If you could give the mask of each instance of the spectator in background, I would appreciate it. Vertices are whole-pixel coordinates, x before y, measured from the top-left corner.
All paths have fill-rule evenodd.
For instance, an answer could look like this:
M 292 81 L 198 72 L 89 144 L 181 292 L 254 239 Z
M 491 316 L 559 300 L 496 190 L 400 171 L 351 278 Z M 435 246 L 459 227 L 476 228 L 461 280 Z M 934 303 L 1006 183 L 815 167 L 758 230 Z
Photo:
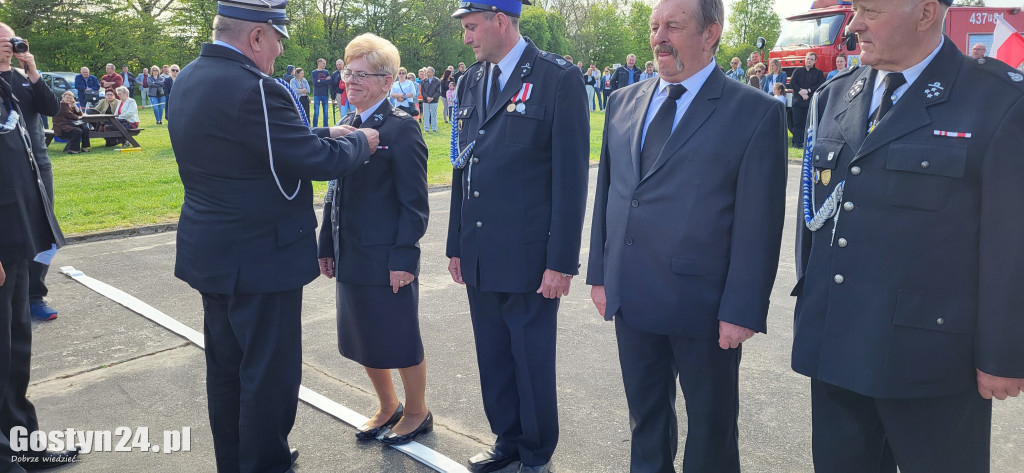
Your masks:
M 412 74 L 408 73 L 405 68 L 399 68 L 398 72 L 397 81 L 392 85 L 390 97 L 394 106 L 415 117 L 418 113 L 413 105 L 416 98 L 417 89 L 411 78 Z
M 347 92 L 345 84 L 342 78 L 342 72 L 345 68 L 345 61 L 339 58 L 336 62 L 336 71 L 332 72 L 331 77 L 331 84 L 332 88 L 331 93 L 335 100 L 335 104 L 339 110 L 339 120 L 345 116 L 349 111 L 349 106 L 347 98 Z
M 981 43 L 977 43 L 972 46 L 970 56 L 974 59 L 980 59 L 985 57 L 987 50 L 985 45 Z
M 304 69 L 300 67 L 294 69 L 294 77 L 289 84 L 294 93 L 299 97 L 299 100 L 308 118 L 310 111 L 310 102 L 308 97 L 310 90 L 309 82 L 304 78 Z M 315 122 L 311 122 L 312 125 Z
M 129 90 L 123 86 L 116 89 L 119 100 L 116 113 L 118 119 L 127 129 L 137 129 L 140 121 L 136 102 L 129 94 Z
M 150 67 L 150 74 L 146 75 L 144 79 L 144 86 L 146 89 L 146 95 L 153 110 L 157 125 L 163 124 L 163 113 L 165 109 L 166 97 L 166 92 L 164 88 L 164 79 L 160 74 L 160 69 L 156 64 Z
M 164 79 L 171 77 L 170 70 L 170 65 L 163 65 L 161 69 L 161 77 L 166 78 Z
M 290 84 L 292 79 L 294 79 L 294 75 L 295 65 L 287 65 L 284 73 L 281 78 L 286 82 Z
M 578 61 L 576 65 L 578 66 L 576 67 L 580 70 L 581 74 L 583 72 L 582 65 L 583 65 L 582 61 Z
M 458 65 L 458 69 L 453 75 L 453 81 L 457 83 L 459 79 L 460 78 L 465 74 L 466 70 L 466 66 L 464 62 L 459 62 Z
M 134 95 L 135 85 L 135 76 L 129 72 L 128 66 L 123 66 L 121 75 L 122 79 L 122 85 L 128 88 L 130 97 Z
M 447 92 L 449 89 L 449 84 L 453 83 L 452 79 L 453 71 L 453 67 L 449 66 L 445 71 L 440 79 L 441 87 L 441 95 L 439 99 L 440 107 L 445 123 L 448 123 L 449 119 L 449 114 L 446 112 L 450 103 L 447 98 Z
M 447 102 L 446 111 L 446 121 L 453 121 L 454 112 L 454 108 L 456 92 L 456 82 L 450 80 L 448 84 L 448 89 L 446 93 L 446 104 Z
M 81 67 L 80 74 L 75 77 L 75 88 L 78 92 L 78 105 L 83 108 L 94 98 L 98 98 L 98 90 L 101 88 L 99 82 L 95 76 L 91 75 L 88 67 Z
M 603 109 L 603 96 L 601 92 L 602 86 L 601 72 L 595 64 L 591 64 L 592 73 L 591 73 L 594 79 L 592 89 L 597 103 L 595 106 L 594 100 L 591 100 L 591 110 Z
M 423 104 L 423 118 L 424 131 L 429 131 L 438 132 L 437 116 L 438 112 L 438 100 L 442 94 L 441 83 L 435 76 L 435 71 L 433 67 L 427 67 L 425 70 L 425 77 L 420 87 Z
M 781 61 L 777 58 L 770 60 L 768 72 L 762 79 L 762 89 L 767 93 L 772 94 L 774 90 L 774 84 L 778 83 L 783 85 L 784 90 L 788 79 L 786 72 L 781 69 Z
M 839 54 L 835 60 L 836 70 L 830 71 L 826 77 L 826 81 L 831 79 L 838 73 L 847 68 L 847 58 L 845 54 Z
M 414 79 L 419 94 L 417 98 L 417 108 L 420 113 L 418 116 L 418 118 L 422 126 L 423 118 L 423 98 L 422 93 L 420 89 L 423 81 L 426 77 L 426 68 L 421 68 Z
M 731 78 L 742 83 L 746 81 L 746 76 L 744 72 L 740 67 L 741 63 L 739 57 L 733 57 L 730 62 L 731 69 L 725 73 L 727 77 Z
M 310 74 L 313 82 L 313 116 L 311 124 L 312 127 L 317 127 L 319 122 L 319 114 L 322 109 L 323 112 L 323 118 L 322 122 L 324 127 L 329 127 L 328 112 L 331 83 L 330 73 L 326 69 L 326 60 L 320 57 L 317 61 L 317 68 Z
M 810 98 L 814 93 L 824 82 L 824 75 L 821 70 L 815 67 L 816 59 L 816 53 L 810 52 L 806 54 L 804 67 L 796 69 L 791 80 L 791 87 L 793 91 L 792 110 L 793 116 L 792 143 L 794 148 L 803 148 L 807 116 Z
M 134 83 L 138 87 L 143 104 L 148 103 L 147 98 L 147 89 L 145 85 L 147 82 L 147 78 L 148 74 L 147 70 L 144 66 L 139 74 L 135 75 Z
M 571 55 L 566 54 L 563 57 L 567 62 L 571 64 L 573 61 L 573 59 Z
M 647 61 L 645 65 L 645 70 L 640 76 L 640 81 L 646 80 L 652 78 L 658 77 L 658 73 L 654 69 L 654 65 L 653 61 Z
M 107 64 L 105 67 L 106 73 L 100 80 L 100 86 L 105 90 L 113 91 L 115 88 L 123 85 L 124 78 L 117 74 L 113 64 Z
M 169 75 L 164 78 L 164 89 L 165 95 L 164 118 L 169 119 L 168 109 L 166 104 L 169 103 L 171 96 L 171 92 L 175 79 L 176 79 L 180 69 L 177 64 L 173 64 L 168 68 Z
M 773 96 L 778 100 L 785 106 L 787 104 L 786 89 L 785 84 L 777 82 L 773 84 Z
M 604 111 L 604 108 L 607 103 L 608 98 L 613 89 L 612 88 L 612 81 L 613 77 L 609 67 L 605 67 L 604 70 L 601 81 L 602 86 L 601 91 L 601 95 L 603 99 L 603 103 L 601 105 L 601 110 Z
M 755 51 L 749 55 L 747 63 L 748 68 L 747 73 L 748 77 L 754 74 L 756 65 L 763 64 L 761 52 Z
M 114 91 L 115 90 L 107 89 L 104 92 L 104 99 L 99 101 L 94 108 L 95 112 L 99 114 L 115 114 L 119 103 L 117 96 Z M 104 132 L 109 131 L 115 131 L 116 128 L 110 124 L 99 124 L 96 131 Z M 119 143 L 118 138 L 105 138 L 105 147 L 113 146 Z
M 89 152 L 91 147 L 88 127 L 82 120 L 84 112 L 75 102 L 74 94 L 70 91 L 65 91 L 62 96 L 60 110 L 53 118 L 53 128 L 55 136 L 66 139 L 68 143 L 63 150 L 69 154 L 76 154 L 80 152 Z
M 761 63 L 757 63 L 753 68 L 754 74 L 749 77 L 748 80 L 749 85 L 762 90 L 762 84 L 767 82 L 765 78 L 765 66 Z
M 615 72 L 611 80 L 611 90 L 615 90 L 635 83 L 639 81 L 641 72 L 636 66 L 636 56 L 630 53 L 627 57 L 625 66 L 620 66 Z
M 596 93 L 595 92 L 595 86 L 599 78 L 594 75 L 596 69 L 593 63 L 584 74 L 584 78 L 587 91 L 589 108 L 591 111 L 595 110 L 595 105 L 594 101 Z

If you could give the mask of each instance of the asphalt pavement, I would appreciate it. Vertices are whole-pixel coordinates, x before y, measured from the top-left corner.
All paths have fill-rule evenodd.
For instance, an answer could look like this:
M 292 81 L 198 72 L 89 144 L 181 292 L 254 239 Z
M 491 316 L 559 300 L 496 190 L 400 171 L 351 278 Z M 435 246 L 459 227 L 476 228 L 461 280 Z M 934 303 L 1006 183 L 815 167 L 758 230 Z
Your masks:
M 206 410 L 204 356 L 197 346 L 60 273 L 59 266 L 69 266 L 140 299 L 195 330 L 202 331 L 202 308 L 199 294 L 173 276 L 175 232 L 70 244 L 57 254 L 48 279 L 50 304 L 61 311 L 55 322 L 34 322 L 32 381 L 28 395 L 36 405 L 43 431 L 111 431 L 114 448 L 128 427 L 135 437 L 141 427 L 148 428 L 150 442 L 162 444 L 165 431 L 189 432 L 189 452 L 98 451 L 82 455 L 80 462 L 54 471 L 109 472 L 215 472 L 212 442 Z M 552 462 L 556 472 L 624 472 L 628 470 L 629 424 L 612 325 L 597 316 L 582 276 L 577 277 L 559 312 L 557 351 L 560 440 Z M 493 442 L 484 414 L 465 290 L 449 277 L 444 250 L 450 192 L 442 189 L 430 193 L 430 225 L 421 243 L 420 321 L 428 366 L 427 402 L 435 418 L 435 431 L 421 438 L 421 443 L 460 463 Z M 741 368 L 740 447 L 744 472 L 811 472 L 809 381 L 789 369 L 794 299 L 788 295 L 794 284 L 793 241 L 799 168 L 790 166 L 787 221 L 778 276 L 772 296 L 767 333 L 745 343 Z M 303 385 L 352 410 L 370 416 L 376 409 L 372 387 L 361 366 L 340 356 L 337 349 L 333 281 L 321 277 L 305 288 L 303 314 Z M 301 402 L 290 443 L 301 451 L 296 472 L 420 472 L 432 470 L 395 449 L 356 441 L 353 427 Z M 993 417 L 992 472 L 1018 472 L 1024 449 L 1024 411 L 1021 399 L 996 403 Z M 585 276 L 591 216 L 587 214 L 581 259 Z M 685 405 L 681 394 L 677 399 L 681 437 L 686 432 Z M 591 202 L 597 169 L 591 169 Z M 676 469 L 681 470 L 681 448 Z

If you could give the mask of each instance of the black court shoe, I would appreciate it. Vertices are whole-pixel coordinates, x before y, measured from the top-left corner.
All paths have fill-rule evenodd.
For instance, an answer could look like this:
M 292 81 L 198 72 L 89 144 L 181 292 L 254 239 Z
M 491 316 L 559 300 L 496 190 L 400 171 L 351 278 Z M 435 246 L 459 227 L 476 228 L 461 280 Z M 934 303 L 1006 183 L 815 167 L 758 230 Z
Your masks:
M 411 442 L 413 440 L 418 436 L 432 431 L 433 427 L 433 420 L 432 413 L 428 412 L 426 417 L 416 429 L 404 435 L 399 435 L 390 430 L 386 433 L 384 435 L 381 440 L 385 445 L 399 445 Z
M 398 423 L 404 412 L 404 406 L 400 403 L 391 417 L 383 425 L 376 427 L 372 427 L 366 424 L 360 427 L 356 433 L 356 438 L 360 440 L 369 440 L 377 438 L 384 431 Z

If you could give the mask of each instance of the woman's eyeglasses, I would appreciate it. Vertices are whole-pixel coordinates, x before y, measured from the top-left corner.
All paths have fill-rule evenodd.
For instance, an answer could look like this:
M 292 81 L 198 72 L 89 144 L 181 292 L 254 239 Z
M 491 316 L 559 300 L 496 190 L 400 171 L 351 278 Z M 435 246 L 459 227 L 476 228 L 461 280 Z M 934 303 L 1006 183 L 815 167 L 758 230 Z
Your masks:
M 379 77 L 385 77 L 391 74 L 369 73 L 361 71 L 353 71 L 349 69 L 344 69 L 341 73 L 341 79 L 346 82 L 355 82 L 360 83 L 364 81 L 368 76 Z

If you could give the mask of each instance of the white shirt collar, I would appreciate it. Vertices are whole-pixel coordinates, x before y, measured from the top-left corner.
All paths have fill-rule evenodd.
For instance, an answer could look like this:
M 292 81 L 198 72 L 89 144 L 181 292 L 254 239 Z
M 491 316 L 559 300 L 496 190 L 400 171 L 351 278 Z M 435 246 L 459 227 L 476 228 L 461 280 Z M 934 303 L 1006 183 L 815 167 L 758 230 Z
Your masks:
M 358 115 L 362 118 L 361 119 L 362 123 L 366 123 L 369 119 L 377 110 L 381 105 L 388 97 L 386 96 L 383 98 L 374 105 Z
M 526 48 L 527 44 L 524 38 L 521 35 L 515 46 L 496 64 L 501 68 L 501 73 L 499 80 L 502 87 L 507 83 Z
M 884 91 L 884 77 L 892 72 L 902 72 L 906 80 L 905 84 L 897 89 L 894 94 L 897 100 L 916 80 L 923 72 L 930 63 L 942 49 L 945 40 L 943 37 L 940 41 L 938 46 L 923 60 L 917 64 L 903 71 L 888 71 L 878 70 L 874 88 L 875 92 L 879 95 Z
M 696 94 L 704 84 L 718 64 L 712 59 L 707 66 L 690 77 L 679 83 L 684 86 L 687 92 L 691 94 Z M 659 75 L 659 83 L 656 95 L 662 95 L 667 94 L 667 86 L 675 84 L 666 81 L 663 75 Z

